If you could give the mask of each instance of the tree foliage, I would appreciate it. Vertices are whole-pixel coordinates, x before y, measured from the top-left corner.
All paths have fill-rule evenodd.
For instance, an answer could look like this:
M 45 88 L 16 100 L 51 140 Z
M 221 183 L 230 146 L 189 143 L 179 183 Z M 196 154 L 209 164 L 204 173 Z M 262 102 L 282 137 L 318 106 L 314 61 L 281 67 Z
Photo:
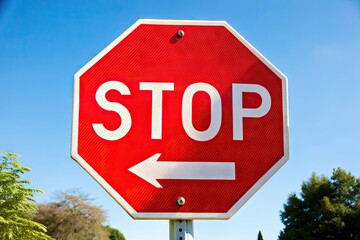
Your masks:
M 46 227 L 43 225 L 31 220 L 33 213 L 38 209 L 34 199 L 34 194 L 42 191 L 38 189 L 27 188 L 26 185 L 32 183 L 28 180 L 22 180 L 21 175 L 31 170 L 23 166 L 17 159 L 19 155 L 2 151 L 0 151 L 0 229 L 0 239 L 29 240 L 42 240 L 53 239 L 46 235 Z
M 116 238 L 118 236 L 114 229 L 106 228 L 103 224 L 106 219 L 104 211 L 99 207 L 92 204 L 88 196 L 77 191 L 72 191 L 68 192 L 62 192 L 57 195 L 56 201 L 47 203 L 40 204 L 38 205 L 39 209 L 34 218 L 37 221 L 43 224 L 47 227 L 49 235 L 58 240 L 91 240 L 95 239 L 100 240 L 109 240 L 112 233 L 116 240 L 118 239 L 122 240 L 126 238 Z
M 109 234 L 109 239 L 112 240 L 126 240 L 123 234 L 117 229 L 113 228 L 109 226 L 106 226 L 106 228 L 110 235 Z
M 261 231 L 258 232 L 258 236 L 257 240 L 263 240 L 263 237 Z
M 302 184 L 300 196 L 295 194 L 291 194 L 288 199 L 281 214 L 281 220 L 285 227 L 280 233 L 279 240 L 291 240 L 296 239 L 311 240 L 320 239 L 324 240 L 329 239 L 345 239 L 349 240 L 353 239 L 360 240 L 360 178 L 356 178 L 342 169 L 339 168 L 334 170 L 330 179 L 324 176 L 318 176 L 315 174 L 306 182 Z

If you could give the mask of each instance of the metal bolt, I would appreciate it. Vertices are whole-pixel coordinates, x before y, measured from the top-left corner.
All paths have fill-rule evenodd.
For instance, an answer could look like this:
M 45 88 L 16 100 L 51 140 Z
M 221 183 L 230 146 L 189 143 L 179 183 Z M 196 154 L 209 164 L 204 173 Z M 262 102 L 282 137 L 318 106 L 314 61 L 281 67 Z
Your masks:
M 177 33 L 180 38 L 184 36 L 184 34 L 185 34 L 183 30 L 179 30 L 178 33 Z
M 177 203 L 179 206 L 183 206 L 185 203 L 185 198 L 181 197 L 180 197 L 177 199 Z

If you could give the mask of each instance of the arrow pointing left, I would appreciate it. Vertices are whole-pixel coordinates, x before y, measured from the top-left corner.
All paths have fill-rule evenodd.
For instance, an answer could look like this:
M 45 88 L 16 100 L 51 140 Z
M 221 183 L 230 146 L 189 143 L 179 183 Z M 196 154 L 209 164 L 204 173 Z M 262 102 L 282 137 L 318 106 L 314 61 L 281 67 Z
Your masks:
M 156 153 L 156 154 L 128 169 L 128 170 L 146 181 L 154 186 L 158 188 L 162 188 L 161 184 L 156 180 L 161 179 L 166 179 L 209 180 L 235 180 L 235 162 L 197 162 L 157 161 L 161 155 L 161 153 Z

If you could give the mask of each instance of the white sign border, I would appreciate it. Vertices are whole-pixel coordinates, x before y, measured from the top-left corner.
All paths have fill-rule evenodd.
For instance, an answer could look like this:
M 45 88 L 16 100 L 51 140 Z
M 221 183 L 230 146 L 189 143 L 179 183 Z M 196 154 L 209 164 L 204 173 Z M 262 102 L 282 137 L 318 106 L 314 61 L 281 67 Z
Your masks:
M 73 116 L 72 123 L 71 157 L 80 164 L 81 167 L 86 171 L 114 198 L 132 218 L 137 219 L 224 219 L 228 219 L 234 215 L 289 159 L 289 129 L 288 106 L 288 81 L 285 75 L 282 73 L 225 21 L 180 20 L 166 20 L 140 19 L 130 27 L 78 71 L 74 76 Z M 177 212 L 159 213 L 155 212 L 141 213 L 136 212 L 124 199 L 78 154 L 78 131 L 79 109 L 79 98 L 80 90 L 79 86 L 80 76 L 91 67 L 112 49 L 135 29 L 141 24 L 152 24 L 175 25 L 196 25 L 219 26 L 223 26 L 228 30 L 255 55 L 282 80 L 283 106 L 284 156 L 253 185 L 242 198 L 241 197 L 227 213 L 185 213 Z

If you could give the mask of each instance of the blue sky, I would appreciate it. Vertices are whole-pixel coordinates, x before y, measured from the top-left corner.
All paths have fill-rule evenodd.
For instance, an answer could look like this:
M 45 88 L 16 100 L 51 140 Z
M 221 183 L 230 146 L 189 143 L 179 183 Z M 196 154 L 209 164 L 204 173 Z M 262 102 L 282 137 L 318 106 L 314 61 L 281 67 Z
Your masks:
M 360 66 L 360 4 L 357 0 L 327 1 L 272 1 L 268 0 L 248 1 L 177 1 L 104 1 L 10 1 L 2 0 L 0 4 L 0 105 L 1 109 L 0 126 L 0 149 L 22 154 L 22 163 L 33 170 L 26 176 L 33 181 L 33 186 L 46 190 L 46 194 L 36 196 L 38 201 L 49 201 L 55 192 L 76 187 L 91 195 L 107 212 L 109 224 L 121 230 L 128 239 L 168 239 L 168 221 L 146 221 L 134 220 L 75 162 L 70 157 L 70 142 L 72 111 L 73 75 L 78 70 L 137 20 L 141 18 L 162 19 L 211 20 L 225 20 L 280 70 L 289 78 L 290 160 L 228 221 L 195 221 L 195 240 L 214 239 L 256 239 L 258 231 L 262 231 L 264 239 L 276 239 L 283 226 L 280 221 L 279 212 L 291 192 L 298 192 L 302 182 L 310 177 L 312 172 L 329 175 L 335 167 L 341 167 L 360 177 L 360 125 Z

